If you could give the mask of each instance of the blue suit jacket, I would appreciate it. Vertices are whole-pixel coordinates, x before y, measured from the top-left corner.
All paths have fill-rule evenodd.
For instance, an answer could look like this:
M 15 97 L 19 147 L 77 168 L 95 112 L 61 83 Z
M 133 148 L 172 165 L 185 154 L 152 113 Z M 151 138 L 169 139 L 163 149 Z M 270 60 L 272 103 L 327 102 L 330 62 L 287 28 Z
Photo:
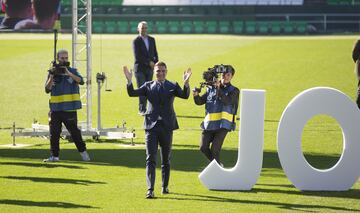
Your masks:
M 158 84 L 156 81 L 150 81 L 146 82 L 138 89 L 134 89 L 132 84 L 128 85 L 127 88 L 128 95 L 131 97 L 142 96 L 146 96 L 148 102 L 147 109 L 145 114 L 144 123 L 144 129 L 148 130 L 154 127 L 158 120 L 159 116 L 161 117 L 164 123 L 166 128 L 171 131 L 179 128 L 174 109 L 173 104 L 175 95 L 176 96 L 184 99 L 188 99 L 190 92 L 190 88 L 185 86 L 182 90 L 178 84 L 178 83 L 166 80 L 164 83 L 163 90 L 160 92 Z
M 136 72 L 140 71 L 144 72 L 152 68 L 150 66 L 150 61 L 153 61 L 154 63 L 158 62 L 158 55 L 154 38 L 150 36 L 148 36 L 149 46 L 149 50 L 147 50 L 146 46 L 141 36 L 137 36 L 133 41 L 133 51 L 135 59 L 134 70 Z

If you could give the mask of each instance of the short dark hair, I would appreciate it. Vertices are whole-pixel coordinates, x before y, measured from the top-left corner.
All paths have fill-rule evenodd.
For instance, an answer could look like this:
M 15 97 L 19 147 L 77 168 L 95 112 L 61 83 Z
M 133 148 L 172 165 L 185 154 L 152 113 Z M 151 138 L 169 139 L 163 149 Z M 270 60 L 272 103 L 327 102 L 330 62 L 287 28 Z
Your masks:
M 5 6 L 5 11 L 8 16 L 12 17 L 16 16 L 20 13 L 29 8 L 31 8 L 31 0 L 3 0 L 3 2 Z
M 159 66 L 165 66 L 163 67 L 167 68 L 166 64 L 164 63 L 166 62 L 161 61 L 157 62 L 154 66 L 154 67 Z
M 45 20 L 52 17 L 53 15 L 57 13 L 60 0 L 31 0 L 33 1 L 33 5 L 35 16 L 39 21 Z
M 235 69 L 231 66 L 233 65 L 227 65 L 227 72 L 231 72 L 234 77 L 235 71 Z

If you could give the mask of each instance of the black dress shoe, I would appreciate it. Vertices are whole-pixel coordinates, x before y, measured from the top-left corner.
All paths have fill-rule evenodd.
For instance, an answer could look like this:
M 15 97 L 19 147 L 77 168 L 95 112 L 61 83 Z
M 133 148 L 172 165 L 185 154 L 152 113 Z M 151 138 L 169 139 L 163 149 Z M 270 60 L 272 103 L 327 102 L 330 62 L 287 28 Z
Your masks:
M 169 190 L 168 187 L 162 187 L 162 194 L 169 194 Z
M 149 199 L 154 198 L 154 192 L 152 190 L 148 190 L 146 194 L 146 198 Z

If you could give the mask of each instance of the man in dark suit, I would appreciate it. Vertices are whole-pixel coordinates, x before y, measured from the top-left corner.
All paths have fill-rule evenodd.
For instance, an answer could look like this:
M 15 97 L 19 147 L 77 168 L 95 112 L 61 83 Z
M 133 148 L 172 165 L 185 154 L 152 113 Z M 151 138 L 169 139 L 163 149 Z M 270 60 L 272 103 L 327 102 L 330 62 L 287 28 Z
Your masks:
M 133 41 L 133 50 L 135 59 L 134 70 L 138 88 L 139 88 L 146 82 L 152 80 L 154 64 L 158 61 L 158 55 L 155 42 L 155 39 L 147 34 L 147 24 L 144 20 L 138 24 L 138 30 L 139 34 Z M 146 97 L 142 96 L 139 96 L 139 114 L 144 115 L 146 108 Z
M 154 193 L 155 173 L 158 144 L 160 145 L 162 176 L 162 194 L 169 194 L 168 186 L 170 173 L 170 162 L 173 130 L 175 130 L 179 128 L 175 112 L 173 106 L 174 98 L 179 97 L 184 99 L 188 99 L 190 93 L 189 84 L 189 79 L 192 73 L 190 68 L 183 74 L 184 84 L 183 90 L 181 89 L 177 82 L 171 82 L 166 80 L 167 68 L 165 62 L 159 62 L 154 65 L 154 71 L 156 75 L 156 80 L 146 82 L 139 89 L 134 89 L 132 83 L 132 71 L 129 71 L 125 65 L 124 69 L 124 73 L 128 82 L 127 87 L 129 97 L 144 96 L 148 99 L 148 105 L 144 117 L 144 125 L 146 141 L 146 167 L 148 191 L 147 190 L 146 198 L 154 198 Z

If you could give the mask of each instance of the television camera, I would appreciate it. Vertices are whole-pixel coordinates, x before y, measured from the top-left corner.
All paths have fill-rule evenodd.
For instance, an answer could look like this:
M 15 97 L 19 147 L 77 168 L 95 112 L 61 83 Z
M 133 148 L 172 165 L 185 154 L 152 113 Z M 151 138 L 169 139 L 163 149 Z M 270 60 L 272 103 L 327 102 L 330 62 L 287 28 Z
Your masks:
M 219 74 L 231 72 L 233 68 L 232 67 L 231 65 L 225 65 L 221 64 L 219 65 L 214 65 L 214 67 L 208 68 L 208 70 L 203 72 L 203 78 L 204 82 L 200 82 L 200 86 L 199 88 L 195 87 L 193 90 L 195 93 L 195 91 L 200 93 L 202 88 L 206 87 L 204 86 L 211 87 L 215 86 L 216 82 L 218 81 L 219 75 Z

